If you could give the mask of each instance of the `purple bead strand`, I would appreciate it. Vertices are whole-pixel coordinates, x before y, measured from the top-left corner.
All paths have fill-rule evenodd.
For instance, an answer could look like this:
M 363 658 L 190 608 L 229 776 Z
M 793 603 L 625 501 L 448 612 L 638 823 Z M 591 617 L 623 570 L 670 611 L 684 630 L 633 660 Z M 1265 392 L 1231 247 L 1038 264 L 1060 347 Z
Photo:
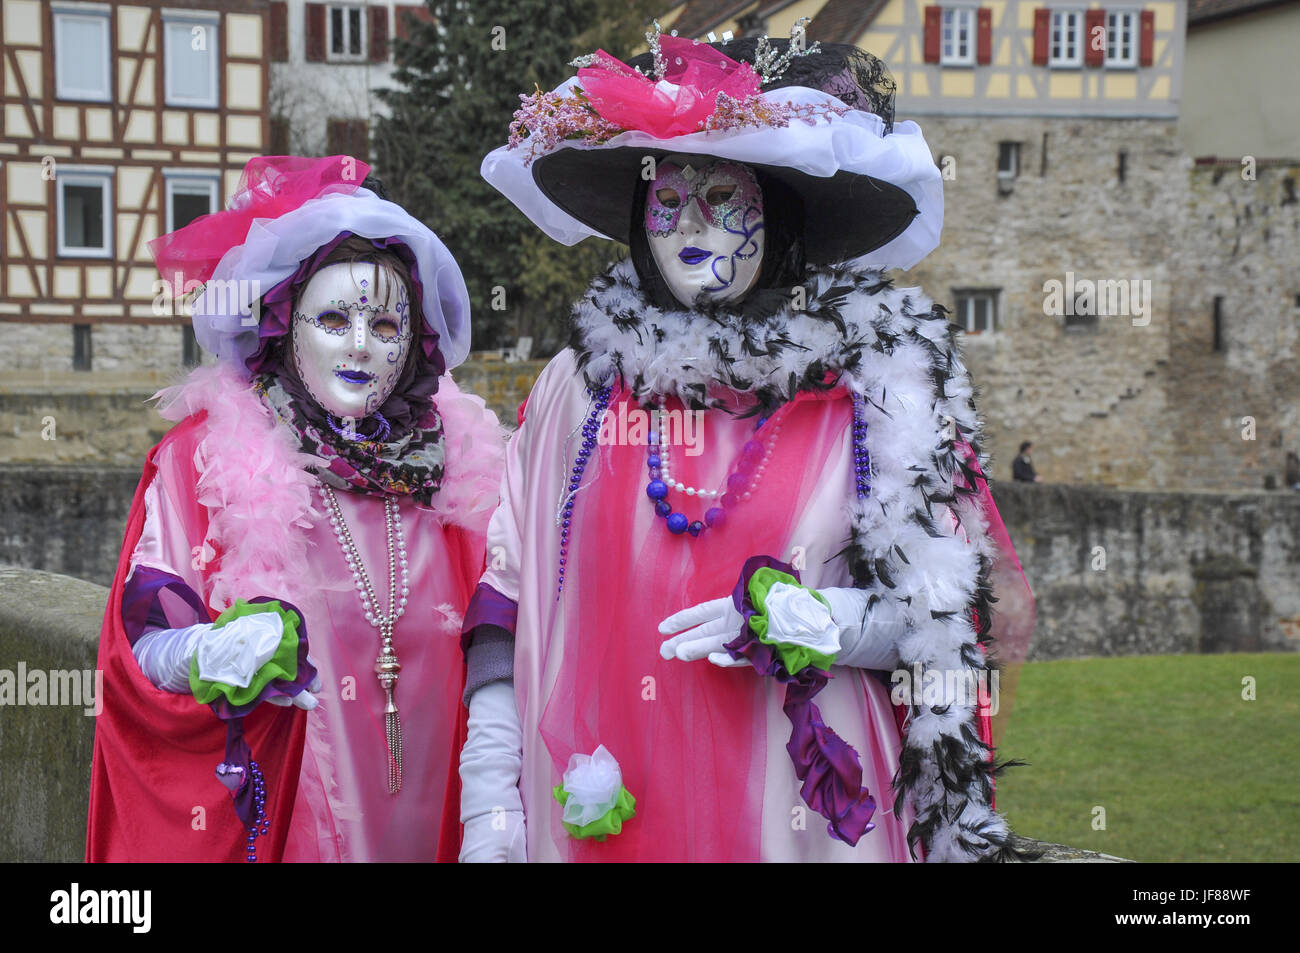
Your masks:
M 871 463 L 869 451 L 866 445 L 867 423 L 865 417 L 865 402 L 860 395 L 854 394 L 853 399 L 854 412 L 853 425 L 853 437 L 855 480 L 856 493 L 859 500 L 864 500 L 869 497 L 871 489 Z
M 250 775 L 254 793 L 254 800 L 257 811 L 256 817 L 253 823 L 248 829 L 247 853 L 246 860 L 250 863 L 257 862 L 255 842 L 258 836 L 266 836 L 269 832 L 269 819 L 266 814 L 266 795 L 265 780 L 259 764 L 255 761 L 250 761 Z
M 557 602 L 563 591 L 567 561 L 569 539 L 577 490 L 581 485 L 583 474 L 598 442 L 602 418 L 609 403 L 612 387 L 607 385 L 599 388 L 588 386 L 587 393 L 595 403 L 582 428 L 583 442 L 574 466 L 571 468 L 561 523 L 561 539 L 557 585 Z

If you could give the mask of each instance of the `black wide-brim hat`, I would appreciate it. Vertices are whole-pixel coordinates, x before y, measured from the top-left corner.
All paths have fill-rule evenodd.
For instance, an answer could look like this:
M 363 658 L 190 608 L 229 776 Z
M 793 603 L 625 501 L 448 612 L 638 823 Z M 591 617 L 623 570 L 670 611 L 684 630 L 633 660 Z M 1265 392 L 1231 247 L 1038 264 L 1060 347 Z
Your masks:
M 632 206 L 648 155 L 656 161 L 678 154 L 705 164 L 718 159 L 743 164 L 781 182 L 803 200 L 805 255 L 812 265 L 852 260 L 860 268 L 911 268 L 937 247 L 944 220 L 943 177 L 916 122 L 891 122 L 816 87 L 783 86 L 762 92 L 748 104 L 749 112 L 718 117 L 703 129 L 657 134 L 604 121 L 591 110 L 579 77 L 572 77 L 550 92 L 529 97 L 515 117 L 510 143 L 491 151 L 482 162 L 481 175 L 555 241 L 573 245 L 593 235 L 626 243 L 637 216 Z
M 783 183 L 801 199 L 804 213 L 806 258 L 810 264 L 827 264 L 855 258 L 885 246 L 904 232 L 919 213 L 915 199 L 903 188 L 871 175 L 841 170 L 830 176 L 815 176 L 787 166 L 747 162 L 746 166 Z M 669 156 L 683 156 L 698 168 L 724 157 L 659 148 L 623 147 L 619 148 L 563 148 L 539 157 L 532 165 L 532 175 L 538 189 L 553 204 L 593 231 L 627 245 L 630 241 L 630 231 L 643 220 L 639 210 L 632 208 L 632 198 L 649 156 L 658 164 Z

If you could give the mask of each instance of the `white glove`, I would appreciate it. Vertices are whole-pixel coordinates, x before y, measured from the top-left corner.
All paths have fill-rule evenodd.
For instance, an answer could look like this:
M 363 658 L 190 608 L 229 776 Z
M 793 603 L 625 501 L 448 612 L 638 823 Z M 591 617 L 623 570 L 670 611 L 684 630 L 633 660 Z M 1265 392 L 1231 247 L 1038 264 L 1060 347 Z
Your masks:
M 526 834 L 523 807 L 518 788 L 522 759 L 522 735 L 512 680 L 492 681 L 479 688 L 470 699 L 467 739 L 460 756 L 461 796 L 461 820 L 465 827 L 459 860 L 463 863 L 497 862 L 526 863 Z
M 895 603 L 879 600 L 868 610 L 869 592 L 851 588 L 832 588 L 816 590 L 830 602 L 830 610 L 817 601 L 801 599 L 797 613 L 787 595 L 797 598 L 802 589 L 778 583 L 772 587 L 767 606 L 771 638 L 803 644 L 811 644 L 836 654 L 836 665 L 893 671 L 898 665 L 897 641 L 906 630 Z M 659 626 L 660 634 L 680 633 L 661 644 L 661 657 L 689 661 L 704 658 L 721 667 L 737 667 L 749 664 L 747 659 L 733 659 L 723 646 L 738 637 L 743 619 L 730 596 L 692 606 L 665 619 Z M 808 633 L 820 629 L 822 639 L 810 639 Z
M 829 588 L 817 590 L 830 604 L 830 614 L 839 630 L 840 651 L 837 655 L 836 665 L 887 671 L 892 671 L 899 666 L 898 642 L 906 632 L 906 625 L 902 618 L 896 601 L 879 599 L 868 609 L 869 591 L 852 588 Z
M 259 669 L 273 657 L 283 636 L 283 621 L 277 612 L 266 612 L 236 618 L 218 629 L 210 622 L 179 629 L 156 630 L 141 637 L 133 647 L 133 653 L 144 675 L 159 689 L 174 693 L 188 693 L 191 661 L 197 654 L 200 678 L 246 687 Z M 318 676 L 307 690 L 291 699 L 280 696 L 270 699 L 274 703 L 286 706 L 292 704 L 305 710 L 313 709 L 318 703 L 312 694 L 322 687 Z
M 661 657 L 667 660 L 675 657 L 684 661 L 692 661 L 707 657 L 714 664 L 720 667 L 738 667 L 750 664 L 747 659 L 734 659 L 724 648 L 725 644 L 735 640 L 740 634 L 743 617 L 734 607 L 733 599 L 729 596 L 698 604 L 679 611 L 659 624 L 659 634 L 681 633 L 661 643 Z

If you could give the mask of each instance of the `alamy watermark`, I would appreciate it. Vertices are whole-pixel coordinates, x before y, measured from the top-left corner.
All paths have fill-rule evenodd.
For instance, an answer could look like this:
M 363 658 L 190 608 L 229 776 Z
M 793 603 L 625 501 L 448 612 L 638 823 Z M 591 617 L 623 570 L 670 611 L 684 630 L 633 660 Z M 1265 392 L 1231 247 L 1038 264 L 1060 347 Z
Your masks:
M 1064 282 L 1054 279 L 1044 282 L 1044 313 L 1053 316 L 1131 316 L 1133 326 L 1146 327 L 1151 320 L 1152 283 L 1150 279 L 1077 279 L 1072 271 L 1066 273 Z
M 645 446 L 650 442 L 650 435 L 654 434 L 660 446 L 682 446 L 686 456 L 699 456 L 703 451 L 704 410 L 666 410 L 651 412 L 619 403 L 617 413 L 606 411 L 597 437 L 598 445 Z
M 980 715 L 996 715 L 999 709 L 1000 673 L 996 670 L 949 669 L 925 668 L 915 663 L 910 669 L 904 668 L 891 672 L 891 702 L 896 705 L 933 707 L 954 705 L 976 707 Z
M 155 279 L 152 289 L 154 296 L 151 310 L 155 316 L 193 316 L 195 312 L 212 317 L 240 318 L 239 327 L 256 327 L 260 321 L 261 282 L 257 279 L 211 279 L 204 283 L 195 279 L 185 280 L 182 274 L 176 273 L 173 280 Z
M 65 706 L 82 707 L 86 716 L 98 716 L 102 711 L 103 670 L 56 670 L 28 669 L 25 662 L 19 662 L 16 670 L 0 669 L 0 707 L 16 707 Z

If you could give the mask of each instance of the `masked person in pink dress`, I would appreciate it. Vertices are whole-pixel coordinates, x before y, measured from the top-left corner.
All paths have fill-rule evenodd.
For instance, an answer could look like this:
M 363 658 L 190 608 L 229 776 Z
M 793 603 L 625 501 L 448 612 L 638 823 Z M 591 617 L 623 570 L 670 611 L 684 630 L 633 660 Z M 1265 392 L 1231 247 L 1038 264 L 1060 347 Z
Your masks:
M 162 276 L 180 292 L 206 281 L 193 302 L 196 338 L 219 359 L 161 393 L 160 414 L 178 423 L 150 453 L 133 505 L 101 637 L 100 664 L 106 676 L 105 708 L 97 723 L 87 853 L 88 860 L 428 861 L 455 858 L 459 848 L 457 754 L 464 734 L 463 661 L 458 639 L 467 602 L 482 570 L 486 522 L 496 502 L 504 451 L 503 431 L 481 399 L 460 392 L 448 373 L 470 350 L 469 304 L 460 269 L 435 234 L 385 197 L 364 163 L 340 156 L 325 159 L 259 158 L 250 162 L 230 207 L 161 238 L 152 247 Z
M 882 270 L 913 266 L 939 243 L 942 179 L 917 125 L 893 120 L 893 86 L 879 60 L 858 49 L 751 38 L 713 45 L 651 34 L 651 52 L 627 65 L 598 52 L 556 91 L 524 97 L 509 143 L 484 159 L 483 174 L 550 236 L 568 244 L 595 234 L 629 243 L 632 255 L 595 280 L 575 307 L 570 345 L 547 366 L 527 401 L 488 536 L 489 564 L 466 619 L 470 732 L 461 762 L 465 859 L 553 861 L 880 861 L 996 859 L 1015 852 L 1005 820 L 994 811 L 988 688 L 992 588 L 1017 603 L 999 622 L 1032 625 L 1032 605 L 982 478 L 971 384 L 941 309 L 915 290 L 895 289 Z M 904 691 L 898 675 L 952 675 L 930 696 Z

